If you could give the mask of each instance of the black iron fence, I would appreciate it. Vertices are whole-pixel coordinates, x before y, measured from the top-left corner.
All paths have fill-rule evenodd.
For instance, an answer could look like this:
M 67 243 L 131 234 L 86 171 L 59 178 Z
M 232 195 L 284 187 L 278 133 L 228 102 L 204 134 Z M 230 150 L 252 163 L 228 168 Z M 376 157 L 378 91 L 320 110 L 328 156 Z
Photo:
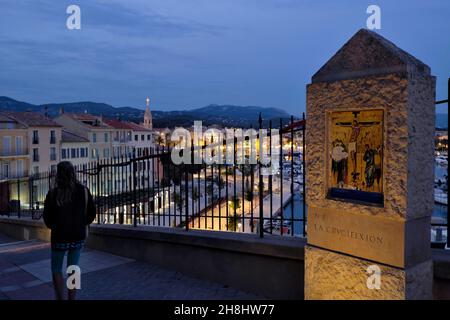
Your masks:
M 214 135 L 198 144 L 192 143 L 188 149 L 193 160 L 196 153 L 201 159 L 200 163 L 190 163 L 174 164 L 171 157 L 173 149 L 165 146 L 151 147 L 146 155 L 139 157 L 129 155 L 96 161 L 76 166 L 77 177 L 79 181 L 90 189 L 97 206 L 97 223 L 123 224 L 174 227 L 179 228 L 230 231 L 259 234 L 262 238 L 265 233 L 295 236 L 306 236 L 306 207 L 303 197 L 305 192 L 304 175 L 304 145 L 305 120 L 280 119 L 277 126 L 273 126 L 272 120 L 264 123 L 260 117 L 258 130 L 239 133 L 232 140 L 225 138 L 214 141 Z M 45 196 L 54 183 L 54 173 L 48 172 L 33 175 L 29 178 L 8 181 L 8 204 L 0 210 L 8 214 L 37 219 L 41 217 Z M 244 153 L 244 144 L 261 143 L 269 160 L 264 163 L 259 154 L 256 158 L 256 162 L 252 162 L 249 155 Z M 232 162 L 209 163 L 206 158 L 211 155 L 211 147 L 213 153 L 220 150 L 232 153 Z M 261 136 L 262 129 L 267 131 Z
M 302 154 L 304 143 L 304 122 L 295 122 L 293 118 L 286 126 L 281 120 L 278 129 L 279 141 L 281 141 L 278 170 L 272 175 L 263 175 L 264 168 L 270 167 L 272 163 L 262 164 L 259 157 L 256 163 L 245 162 L 237 163 L 239 145 L 252 140 L 251 135 L 241 139 L 234 137 L 232 144 L 233 163 L 214 162 L 209 164 L 206 160 L 207 149 L 213 144 L 217 150 L 230 150 L 230 141 L 225 139 L 215 142 L 211 139 L 207 145 L 205 140 L 202 145 L 192 143 L 190 147 L 190 156 L 193 161 L 195 153 L 200 154 L 201 163 L 183 163 L 176 166 L 171 158 L 173 150 L 165 147 L 157 147 L 147 156 L 104 160 L 85 170 L 79 171 L 79 179 L 89 186 L 95 196 L 98 210 L 97 223 L 111 223 L 160 226 L 194 229 L 220 230 L 256 233 L 262 237 L 265 233 L 306 236 L 306 218 L 304 205 L 295 207 L 303 201 L 304 185 L 303 173 L 304 161 Z M 273 133 L 272 123 L 269 121 L 267 150 L 270 157 L 275 147 L 272 142 Z M 259 127 L 262 129 L 262 119 Z M 186 152 L 189 148 L 180 153 Z
M 434 246 L 441 247 L 445 243 L 444 232 L 447 232 L 447 247 L 450 247 L 450 241 L 448 233 L 450 229 L 448 215 L 448 169 L 448 127 L 447 130 L 446 139 L 445 136 L 437 140 L 435 148 L 437 153 L 442 153 L 444 158 L 446 157 L 446 161 L 444 160 L 442 164 L 438 162 L 440 155 L 436 158 L 436 170 L 446 171 L 443 177 L 436 177 L 435 186 L 435 200 L 436 202 L 431 224 L 432 232 L 432 241 Z M 438 106 L 447 104 L 447 114 L 450 98 L 450 78 L 448 78 L 447 86 L 447 91 L 448 95 L 446 100 L 440 100 L 435 103 Z

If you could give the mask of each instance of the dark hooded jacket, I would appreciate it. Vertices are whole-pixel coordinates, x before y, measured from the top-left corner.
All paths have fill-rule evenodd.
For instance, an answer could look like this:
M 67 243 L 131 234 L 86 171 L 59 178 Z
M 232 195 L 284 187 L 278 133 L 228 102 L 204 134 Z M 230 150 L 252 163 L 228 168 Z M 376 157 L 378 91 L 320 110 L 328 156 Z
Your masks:
M 88 191 L 87 213 L 86 208 L 84 186 L 77 182 L 75 190 L 72 195 L 72 200 L 62 206 L 58 206 L 56 200 L 56 189 L 50 190 L 46 196 L 43 216 L 46 226 L 51 229 L 51 243 L 69 243 L 84 240 L 86 237 L 86 226 L 92 223 L 96 216 L 96 210 L 92 196 L 89 190 Z

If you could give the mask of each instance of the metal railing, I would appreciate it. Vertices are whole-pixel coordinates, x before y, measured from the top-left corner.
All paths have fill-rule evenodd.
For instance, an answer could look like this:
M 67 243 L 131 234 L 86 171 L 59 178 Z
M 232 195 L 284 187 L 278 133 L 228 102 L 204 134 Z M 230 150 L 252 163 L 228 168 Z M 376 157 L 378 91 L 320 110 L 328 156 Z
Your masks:
M 450 247 L 450 243 L 449 234 L 450 226 L 448 214 L 448 172 L 449 174 L 448 167 L 448 139 L 445 145 L 437 146 L 437 148 L 447 152 L 447 190 L 445 193 L 445 202 L 447 203 L 444 208 L 436 209 L 434 210 L 441 211 L 446 217 L 446 219 L 441 218 L 439 219 L 432 219 L 431 227 L 434 234 L 434 238 L 436 245 L 442 247 L 445 243 L 443 240 L 443 232 L 446 228 L 447 233 L 447 237 L 446 244 L 449 249 Z M 447 104 L 447 113 L 448 111 L 448 107 L 450 103 L 450 78 L 448 78 L 448 96 L 446 100 L 440 100 L 435 102 L 436 106 L 441 105 Z M 435 193 L 435 199 L 438 197 Z
M 271 164 L 262 164 L 259 158 L 255 164 L 246 163 L 237 164 L 239 144 L 244 142 L 234 138 L 230 145 L 235 159 L 233 163 L 209 164 L 202 160 L 201 164 L 185 164 L 175 165 L 171 159 L 171 150 L 165 147 L 157 147 L 150 150 L 149 154 L 141 157 L 131 156 L 124 156 L 101 160 L 76 166 L 78 180 L 90 189 L 97 206 L 97 223 L 129 224 L 133 225 L 173 227 L 187 229 L 199 229 L 229 231 L 257 234 L 262 237 L 267 233 L 281 235 L 306 236 L 306 206 L 303 200 L 305 190 L 303 170 L 305 161 L 303 157 L 305 120 L 295 121 L 293 117 L 289 120 L 280 120 L 277 129 L 282 146 L 277 161 L 279 170 L 272 175 L 264 175 L 263 171 Z M 40 218 L 46 194 L 53 185 L 54 175 L 50 173 L 39 173 L 27 179 L 9 181 L 9 208 L 2 211 L 24 217 Z M 275 129 L 269 120 L 267 152 L 271 155 L 275 147 L 272 142 L 272 133 Z M 195 152 L 205 155 L 208 149 L 205 144 L 197 148 L 191 145 L 192 157 Z M 216 143 L 225 146 L 230 140 Z M 260 118 L 259 129 L 263 129 L 263 122 Z
M 263 166 L 260 162 L 253 164 L 207 164 L 205 160 L 200 164 L 187 164 L 175 165 L 170 158 L 171 150 L 164 147 L 153 148 L 149 155 L 140 157 L 124 157 L 102 160 L 82 170 L 78 170 L 80 180 L 92 190 L 96 200 L 98 211 L 97 223 L 111 223 L 173 227 L 189 229 L 197 229 L 237 231 L 258 234 L 262 237 L 266 233 L 302 236 L 306 235 L 306 216 L 304 212 L 305 205 L 295 208 L 299 202 L 294 199 L 300 197 L 305 188 L 299 188 L 305 182 L 293 179 L 295 169 L 302 177 L 300 153 L 294 150 L 294 133 L 298 131 L 292 118 L 288 128 L 280 122 L 280 131 L 281 140 L 288 139 L 288 152 L 280 157 L 280 172 L 273 176 L 264 176 L 260 173 Z M 206 153 L 206 145 L 196 149 L 192 145 L 192 157 L 195 151 Z M 233 153 L 236 160 L 238 142 L 236 138 L 233 143 Z M 269 131 L 273 131 L 270 122 Z

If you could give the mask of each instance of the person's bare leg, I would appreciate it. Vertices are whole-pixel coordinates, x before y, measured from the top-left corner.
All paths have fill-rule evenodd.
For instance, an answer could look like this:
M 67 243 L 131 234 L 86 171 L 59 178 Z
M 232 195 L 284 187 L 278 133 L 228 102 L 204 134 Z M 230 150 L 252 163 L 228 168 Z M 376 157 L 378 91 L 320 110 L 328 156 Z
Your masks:
M 76 298 L 76 289 L 69 289 L 68 292 L 68 300 L 75 300 Z
M 59 300 L 63 300 L 64 292 L 64 279 L 62 273 L 54 273 L 52 276 L 56 299 Z
M 70 266 L 74 266 L 79 268 L 79 265 L 78 267 L 81 252 L 81 248 L 79 249 L 72 249 L 68 251 L 67 263 L 68 269 L 69 267 Z M 68 289 L 68 300 L 75 300 L 76 296 L 76 290 L 78 289 Z M 77 270 L 73 270 L 69 277 L 73 276 L 76 271 Z

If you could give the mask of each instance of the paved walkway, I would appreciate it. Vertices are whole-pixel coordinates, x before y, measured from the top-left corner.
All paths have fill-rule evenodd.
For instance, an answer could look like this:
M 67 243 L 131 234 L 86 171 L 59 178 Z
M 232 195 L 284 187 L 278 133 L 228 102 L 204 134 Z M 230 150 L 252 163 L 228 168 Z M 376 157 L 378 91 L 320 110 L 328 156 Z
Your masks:
M 78 293 L 78 299 L 178 299 L 182 300 L 209 299 L 256 299 L 261 297 L 215 283 L 189 277 L 178 272 L 165 269 L 149 263 L 140 262 L 98 251 L 85 249 L 80 260 L 80 267 L 82 271 L 81 288 Z M 0 300 L 7 299 L 45 300 L 54 298 L 53 289 L 51 283 L 50 260 L 50 248 L 48 243 L 36 240 L 26 241 L 19 241 L 0 234 Z

